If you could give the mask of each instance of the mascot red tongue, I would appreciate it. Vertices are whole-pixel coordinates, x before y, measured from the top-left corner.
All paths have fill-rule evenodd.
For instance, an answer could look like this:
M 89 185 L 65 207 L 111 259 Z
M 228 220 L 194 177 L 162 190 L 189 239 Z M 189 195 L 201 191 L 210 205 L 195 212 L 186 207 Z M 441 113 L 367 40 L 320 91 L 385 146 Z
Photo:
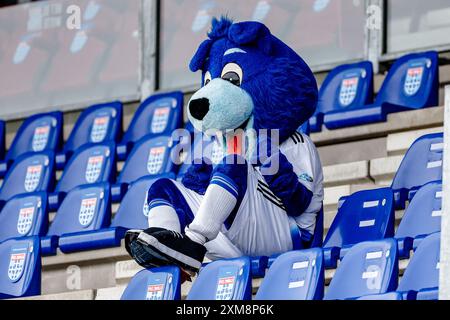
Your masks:
M 191 166 L 181 182 L 165 179 L 157 180 L 148 191 L 149 219 L 149 230 L 130 230 L 126 236 L 126 249 L 138 263 L 146 268 L 169 265 L 177 265 L 187 272 L 198 272 L 206 254 L 211 259 L 229 258 L 243 256 L 269 256 L 295 249 L 310 248 L 316 229 L 316 219 L 323 202 L 322 170 L 317 150 L 308 136 L 297 132 L 297 128 L 307 121 L 315 111 L 318 93 L 315 79 L 309 67 L 294 51 L 270 33 L 266 26 L 257 22 L 234 23 L 226 18 L 214 19 L 207 39 L 199 47 L 190 64 L 191 71 L 202 71 L 202 88 L 194 94 L 188 105 L 189 119 L 197 130 L 206 133 L 220 134 L 224 138 L 226 152 L 224 158 L 214 166 L 205 161 Z M 227 134 L 236 129 L 245 131 L 245 140 L 243 134 Z M 270 148 L 262 148 L 270 143 Z

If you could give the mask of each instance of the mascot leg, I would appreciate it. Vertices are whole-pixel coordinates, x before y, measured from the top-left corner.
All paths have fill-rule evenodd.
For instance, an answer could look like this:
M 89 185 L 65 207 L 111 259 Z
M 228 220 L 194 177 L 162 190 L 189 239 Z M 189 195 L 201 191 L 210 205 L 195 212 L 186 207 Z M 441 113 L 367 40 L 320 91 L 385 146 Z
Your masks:
M 223 225 L 231 224 L 235 213 L 245 193 L 247 177 L 247 164 L 244 159 L 234 155 L 226 157 L 215 169 L 209 185 L 204 196 L 199 195 L 168 179 L 159 180 L 149 190 L 150 207 L 149 216 L 149 224 L 150 228 L 144 231 L 132 230 L 127 233 L 126 243 L 128 251 L 139 264 L 147 268 L 151 267 L 176 264 L 186 271 L 197 272 L 200 268 L 206 253 L 205 243 L 217 237 Z M 185 234 L 180 233 L 185 230 Z

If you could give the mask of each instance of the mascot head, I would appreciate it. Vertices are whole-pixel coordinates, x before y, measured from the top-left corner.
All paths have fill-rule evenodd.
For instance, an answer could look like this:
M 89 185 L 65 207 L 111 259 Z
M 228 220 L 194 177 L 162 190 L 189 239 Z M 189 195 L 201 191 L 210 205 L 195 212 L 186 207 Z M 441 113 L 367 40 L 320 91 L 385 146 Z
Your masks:
M 207 34 L 209 38 L 200 45 L 190 64 L 190 69 L 194 72 L 202 70 L 203 87 L 194 94 L 189 103 L 188 110 L 189 119 L 197 130 L 205 132 L 211 130 L 223 131 L 235 129 L 279 129 L 280 142 L 284 141 L 315 113 L 318 96 L 316 81 L 309 67 L 293 50 L 270 33 L 266 26 L 257 22 L 234 23 L 225 17 L 219 20 L 213 19 L 211 31 Z

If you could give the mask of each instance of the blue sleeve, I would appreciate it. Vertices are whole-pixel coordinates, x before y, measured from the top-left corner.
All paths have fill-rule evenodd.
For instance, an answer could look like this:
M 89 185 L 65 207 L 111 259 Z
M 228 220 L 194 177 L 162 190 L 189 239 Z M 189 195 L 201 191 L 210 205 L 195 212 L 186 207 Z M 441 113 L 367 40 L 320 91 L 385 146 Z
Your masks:
M 204 195 L 209 185 L 213 169 L 212 165 L 206 163 L 203 160 L 201 164 L 194 164 L 191 166 L 189 168 L 182 179 L 182 183 L 185 187 L 198 193 Z
M 273 175 L 263 175 L 272 192 L 283 201 L 288 215 L 294 217 L 300 216 L 309 206 L 313 197 L 313 193 L 304 186 L 299 180 L 293 169 L 292 165 L 288 160 L 285 155 L 280 152 L 272 156 L 279 156 L 279 169 L 277 174 Z M 262 167 L 268 166 L 270 162 L 265 162 Z

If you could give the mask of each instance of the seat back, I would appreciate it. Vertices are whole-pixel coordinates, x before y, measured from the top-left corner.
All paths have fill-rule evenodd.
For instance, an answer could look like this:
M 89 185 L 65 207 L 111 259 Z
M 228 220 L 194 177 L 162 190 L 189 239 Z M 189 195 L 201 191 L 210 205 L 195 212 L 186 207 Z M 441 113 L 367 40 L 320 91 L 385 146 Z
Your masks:
M 393 204 L 393 194 L 389 187 L 381 189 L 364 191 L 358 192 L 348 197 L 338 210 L 337 214 L 328 232 L 324 242 L 324 248 L 349 246 L 361 242 L 382 239 L 388 237 L 392 237 L 394 233 L 394 226 L 395 214 Z
M 324 286 L 324 267 L 322 250 L 318 248 L 313 249 L 289 252 L 279 256 L 272 265 L 266 274 L 256 296 L 256 300 L 320 300 L 323 298 Z
M 184 95 L 180 92 L 169 93 L 151 96 L 142 103 L 136 112 L 122 140 L 122 144 L 126 144 L 130 142 L 135 143 L 145 136 L 149 136 L 154 137 L 162 135 L 170 136 L 173 130 L 182 127 L 183 107 Z
M 49 228 L 47 236 L 60 236 L 64 234 L 88 231 L 109 227 L 111 219 L 111 206 L 110 187 L 108 183 L 100 183 L 102 184 L 91 185 L 78 187 L 69 192 L 64 199 L 57 212 L 54 219 Z
M 123 108 L 122 103 L 117 101 L 109 103 L 92 106 L 84 110 L 79 117 L 67 141 L 64 146 L 64 151 L 75 151 L 80 147 L 87 144 L 93 144 L 109 142 L 118 142 L 122 131 L 122 118 Z
M 325 295 L 325 300 L 339 300 L 356 298 L 368 295 L 383 294 L 396 289 L 398 281 L 398 261 L 397 244 L 394 239 L 386 239 L 377 241 L 360 243 L 352 247 L 343 259 L 334 276 Z
M 148 177 L 144 177 L 131 184 L 127 192 L 121 202 L 118 210 L 111 224 L 112 227 L 122 227 L 128 229 L 144 229 L 148 228 L 148 218 L 149 208 L 147 200 L 149 190 L 152 184 L 159 178 Z
M 47 151 L 48 152 L 36 153 L 28 153 L 18 157 L 8 172 L 4 180 L 0 193 L 0 200 L 5 201 L 16 195 L 43 191 L 47 191 L 53 188 L 55 176 L 54 169 L 54 156 L 53 152 Z
M 414 238 L 431 234 L 441 230 L 442 200 L 442 182 L 433 182 L 421 187 L 408 206 L 402 219 L 395 235 L 396 238 L 404 238 L 409 237 Z
M 0 299 L 39 295 L 41 291 L 41 269 L 40 246 L 39 237 L 35 236 L 21 239 L 13 239 L 0 243 Z
M 250 258 L 245 257 L 234 259 L 218 260 L 211 263 L 202 268 L 197 279 L 193 284 L 187 298 L 189 300 L 247 300 L 251 299 L 251 291 L 252 287 L 251 276 L 251 263 Z
M 392 104 L 403 106 L 414 109 L 418 109 L 438 105 L 439 91 L 438 53 L 434 51 L 429 52 L 408 54 L 398 59 L 392 66 L 389 71 L 377 96 L 375 104 L 380 105 L 386 102 Z
M 55 191 L 60 192 L 67 192 L 78 186 L 104 182 L 112 182 L 116 170 L 115 161 L 115 145 L 112 141 L 104 144 L 86 145 L 80 148 L 70 159 L 56 187 Z
M 6 160 L 11 160 L 15 161 L 19 156 L 29 152 L 56 151 L 61 146 L 62 140 L 62 133 L 63 117 L 61 112 L 51 112 L 53 113 L 40 114 L 32 116 L 26 119 L 20 127 L 6 155 Z
M 439 286 L 439 280 L 440 248 L 440 240 L 441 234 L 440 232 L 430 235 L 422 241 L 411 259 L 396 291 L 404 292 L 409 291 L 418 291 L 425 289 L 435 288 Z
M 43 192 L 15 196 L 9 200 L 2 209 L 0 213 L 0 243 L 8 239 L 26 237 L 37 235 L 38 236 L 47 234 L 48 223 L 47 193 Z
M 149 270 L 143 270 L 139 272 L 133 277 L 122 295 L 121 300 L 180 300 L 181 296 L 181 290 L 180 271 L 178 267 L 164 267 L 162 268 L 157 268 Z
M 442 180 L 443 148 L 443 133 L 436 133 L 423 136 L 415 141 L 406 154 L 393 180 L 391 188 L 393 188 L 396 208 L 405 208 L 405 203 L 410 197 L 409 193 L 418 189 L 429 182 Z
M 127 159 L 118 179 L 118 182 L 128 184 L 146 176 L 151 176 L 155 177 L 159 175 L 175 171 L 177 166 L 172 159 L 172 150 L 174 145 L 172 139 L 168 136 L 162 136 L 157 138 L 147 137 L 140 140 L 134 147 Z
M 371 62 L 367 61 L 357 63 L 338 66 L 329 73 L 321 86 L 319 93 L 319 100 L 316 112 L 324 114 L 330 111 L 353 108 L 358 107 L 362 107 L 373 102 L 374 85 L 373 84 L 373 67 Z

